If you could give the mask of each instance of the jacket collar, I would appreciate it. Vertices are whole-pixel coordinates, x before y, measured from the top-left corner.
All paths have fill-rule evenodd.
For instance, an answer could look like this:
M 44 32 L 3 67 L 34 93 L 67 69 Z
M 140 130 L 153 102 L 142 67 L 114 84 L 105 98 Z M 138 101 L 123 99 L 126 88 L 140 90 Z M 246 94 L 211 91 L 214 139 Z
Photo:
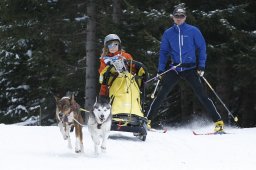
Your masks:
M 111 57 L 116 55 L 121 54 L 121 51 L 118 51 L 114 53 L 108 53 L 107 57 L 108 56 Z
M 177 24 L 174 24 L 174 27 L 177 31 L 179 26 L 180 30 L 184 30 L 187 24 L 184 22 L 184 23 L 178 26 Z

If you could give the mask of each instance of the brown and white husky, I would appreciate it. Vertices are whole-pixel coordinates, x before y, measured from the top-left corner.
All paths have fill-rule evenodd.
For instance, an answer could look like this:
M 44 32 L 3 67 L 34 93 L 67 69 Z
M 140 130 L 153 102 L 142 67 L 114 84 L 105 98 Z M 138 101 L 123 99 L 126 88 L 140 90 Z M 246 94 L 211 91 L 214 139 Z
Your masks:
M 64 140 L 68 140 L 68 147 L 72 149 L 70 134 L 75 128 L 76 143 L 75 146 L 75 152 L 77 153 L 84 152 L 83 142 L 83 138 L 82 127 L 84 123 L 83 119 L 80 112 L 80 108 L 79 104 L 75 101 L 74 96 L 73 94 L 70 99 L 70 97 L 63 97 L 59 99 L 55 97 L 56 101 L 56 115 L 58 122 L 58 126 L 63 136 Z

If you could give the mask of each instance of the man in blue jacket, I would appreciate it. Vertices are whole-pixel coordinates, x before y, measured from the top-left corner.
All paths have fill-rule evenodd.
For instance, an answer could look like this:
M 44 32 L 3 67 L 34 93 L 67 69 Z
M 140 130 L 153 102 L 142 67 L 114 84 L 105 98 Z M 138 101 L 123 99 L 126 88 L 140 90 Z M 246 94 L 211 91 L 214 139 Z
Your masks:
M 203 88 L 200 78 L 204 74 L 206 59 L 207 58 L 206 51 L 206 44 L 204 38 L 199 29 L 194 26 L 185 23 L 186 17 L 186 13 L 185 9 L 181 7 L 176 7 L 173 14 L 174 25 L 165 31 L 162 37 L 160 48 L 160 55 L 158 67 L 158 74 L 164 73 L 169 57 L 172 62 L 170 67 L 175 68 L 165 74 L 162 79 L 162 87 L 157 96 L 152 103 L 147 114 L 152 121 L 157 115 L 157 111 L 161 103 L 167 96 L 173 88 L 181 79 L 186 81 L 192 88 L 199 100 L 206 110 L 208 112 L 209 112 L 212 118 L 215 123 L 215 131 L 219 132 L 223 131 L 224 124 L 220 115 L 217 111 L 211 99 L 208 97 Z

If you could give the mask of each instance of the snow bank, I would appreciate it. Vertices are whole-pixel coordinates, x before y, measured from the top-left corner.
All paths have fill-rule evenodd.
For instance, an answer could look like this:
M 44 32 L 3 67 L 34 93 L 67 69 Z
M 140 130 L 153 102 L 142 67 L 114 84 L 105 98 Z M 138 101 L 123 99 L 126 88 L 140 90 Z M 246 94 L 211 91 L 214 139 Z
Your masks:
M 255 169 L 256 163 L 255 157 L 256 153 L 255 145 L 256 141 L 256 128 L 242 129 L 227 128 L 226 130 L 232 134 L 223 135 L 201 136 L 194 136 L 191 131 L 196 129 L 185 128 L 169 129 L 167 133 L 149 132 L 145 142 L 139 140 L 130 133 L 122 132 L 111 132 L 107 147 L 107 152 L 98 157 L 94 157 L 93 150 L 93 144 L 86 126 L 83 130 L 84 136 L 85 153 L 81 154 L 74 153 L 74 149 L 71 150 L 67 148 L 67 141 L 64 141 L 59 131 L 58 127 L 52 126 L 51 127 L 4 125 L 0 125 L 0 151 L 1 169 L 6 170 L 57 170 L 55 169 L 68 170 L 72 169 L 79 170 L 100 170 L 113 170 L 117 169 L 126 170 L 183 170 L 251 170 Z M 201 132 L 209 131 L 214 127 L 209 126 L 202 128 L 197 128 L 196 131 Z M 73 135 L 72 140 L 73 146 L 75 141 Z

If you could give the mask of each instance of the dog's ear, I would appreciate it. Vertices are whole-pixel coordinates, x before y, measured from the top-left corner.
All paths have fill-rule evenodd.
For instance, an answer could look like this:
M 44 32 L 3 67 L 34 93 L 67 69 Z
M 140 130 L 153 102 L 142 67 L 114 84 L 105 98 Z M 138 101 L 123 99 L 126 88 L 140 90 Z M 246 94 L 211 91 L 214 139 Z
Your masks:
M 98 102 L 101 103 L 109 103 L 109 97 L 107 96 L 99 96 Z
M 97 97 L 96 95 L 96 100 L 94 104 L 94 108 L 96 106 L 97 102 Z
M 71 98 L 71 103 L 75 103 L 74 94 L 75 93 L 72 93 Z
M 60 98 L 54 95 L 55 100 L 57 103 L 60 99 Z

